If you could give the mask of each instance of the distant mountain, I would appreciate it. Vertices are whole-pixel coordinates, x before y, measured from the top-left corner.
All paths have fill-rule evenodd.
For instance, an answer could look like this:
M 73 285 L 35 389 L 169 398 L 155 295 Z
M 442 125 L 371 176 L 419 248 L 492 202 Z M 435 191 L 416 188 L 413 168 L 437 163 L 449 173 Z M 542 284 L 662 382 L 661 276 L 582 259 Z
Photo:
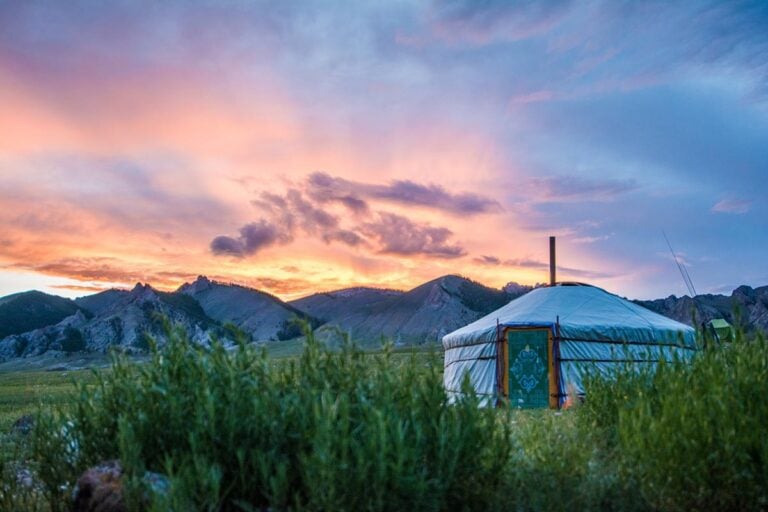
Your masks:
M 400 344 L 416 344 L 439 341 L 442 336 L 487 314 L 532 288 L 509 282 L 499 291 L 459 276 L 447 275 L 407 291 L 360 287 L 315 294 L 287 303 L 267 293 L 240 286 L 216 282 L 203 277 L 182 286 L 175 292 L 161 292 L 146 284 L 138 284 L 131 290 L 110 290 L 72 300 L 34 291 L 15 294 L 0 298 L 0 361 L 15 357 L 37 355 L 50 350 L 67 352 L 86 351 L 103 351 L 115 346 L 129 352 L 139 352 L 147 349 L 147 334 L 163 342 L 162 317 L 186 329 L 193 341 L 206 345 L 212 336 L 226 337 L 225 323 L 232 323 L 250 335 L 254 341 L 278 341 L 298 336 L 300 332 L 292 320 L 297 317 L 310 321 L 320 339 L 330 342 L 339 341 L 341 332 L 350 334 L 353 340 L 365 346 L 376 346 L 384 339 Z M 768 286 L 756 288 L 741 286 L 730 295 L 700 295 L 693 299 L 687 296 L 635 302 L 653 311 L 696 327 L 712 318 L 723 318 L 748 330 L 760 329 L 768 332 Z
M 107 311 L 112 308 L 130 294 L 129 290 L 110 289 L 94 294 L 77 298 L 74 300 L 77 305 L 95 315 L 99 315 Z
M 162 343 L 163 339 L 162 318 L 167 318 L 171 323 L 183 326 L 192 340 L 198 343 L 207 343 L 212 335 L 222 334 L 219 324 L 208 316 L 194 299 L 185 295 L 157 291 L 148 285 L 138 284 L 130 291 L 115 291 L 103 292 L 81 303 L 90 306 L 87 315 L 83 309 L 76 308 L 76 312 L 54 325 L 50 325 L 24 333 L 10 336 L 0 341 L 0 360 L 15 357 L 41 354 L 50 350 L 70 352 L 85 350 L 90 351 L 104 351 L 110 347 L 119 347 L 127 351 L 144 351 L 147 347 L 147 335 L 154 336 Z
M 282 301 L 273 295 L 254 289 L 232 284 L 225 284 L 210 280 L 200 275 L 194 283 L 186 283 L 178 289 L 178 293 L 191 297 L 199 303 L 205 314 L 221 323 L 227 322 L 232 323 L 251 336 L 254 341 L 271 341 L 295 338 L 301 334 L 300 328 L 293 320 L 298 318 L 309 322 L 312 327 L 316 327 L 321 323 L 308 314 Z
M 30 291 L 7 296 L 0 298 L 0 339 L 10 335 L 22 333 L 58 323 L 67 317 L 76 313 L 79 309 L 78 305 L 71 300 L 37 291 Z
M 700 327 L 702 322 L 706 322 L 714 318 L 723 318 L 734 325 L 739 325 L 748 331 L 757 329 L 768 333 L 768 286 L 759 287 L 754 289 L 748 286 L 740 286 L 734 290 L 730 296 L 707 294 L 696 296 L 695 300 L 688 296 L 678 297 L 672 295 L 664 299 L 659 299 L 648 301 L 634 301 L 653 311 L 695 327 Z M 734 317 L 737 311 L 741 318 Z
M 449 275 L 434 280 L 406 292 L 371 288 L 355 288 L 316 294 L 290 302 L 293 306 L 328 323 L 320 329 L 320 335 L 336 327 L 350 334 L 353 340 L 363 345 L 374 345 L 379 343 L 383 337 L 398 343 L 409 344 L 439 341 L 443 335 L 471 322 L 504 305 L 513 297 L 504 291 L 487 287 L 459 276 Z

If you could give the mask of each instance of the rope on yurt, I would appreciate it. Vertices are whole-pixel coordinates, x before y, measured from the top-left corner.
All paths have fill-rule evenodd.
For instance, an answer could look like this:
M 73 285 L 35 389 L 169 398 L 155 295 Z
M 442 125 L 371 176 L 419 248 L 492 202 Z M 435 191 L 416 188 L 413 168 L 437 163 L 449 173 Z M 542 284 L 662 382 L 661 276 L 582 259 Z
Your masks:
M 496 406 L 499 407 L 502 405 L 504 392 L 503 385 L 503 371 L 504 367 L 503 360 L 503 338 L 498 317 L 496 320 L 496 365 L 495 372 L 497 401 Z

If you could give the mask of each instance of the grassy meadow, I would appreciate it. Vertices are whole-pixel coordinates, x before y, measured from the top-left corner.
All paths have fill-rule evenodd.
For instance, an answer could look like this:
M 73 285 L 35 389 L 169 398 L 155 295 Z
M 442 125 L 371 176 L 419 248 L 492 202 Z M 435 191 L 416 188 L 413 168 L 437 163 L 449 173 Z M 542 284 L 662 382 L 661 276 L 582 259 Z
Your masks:
M 125 469 L 124 491 L 131 509 L 142 510 L 649 510 L 763 510 L 768 508 L 768 446 L 763 437 L 768 419 L 768 345 L 763 337 L 740 338 L 731 345 L 700 352 L 691 364 L 661 364 L 655 373 L 624 369 L 608 380 L 588 377 L 588 401 L 567 411 L 523 411 L 480 408 L 468 387 L 466 397 L 450 405 L 442 387 L 442 361 L 440 352 L 412 350 L 365 353 L 348 344 L 330 351 L 309 336 L 297 355 L 268 356 L 265 351 L 241 344 L 236 350 L 195 347 L 181 331 L 172 331 L 169 343 L 141 364 L 119 357 L 100 372 L 0 372 L 0 406 L 3 434 L 14 418 L 43 405 L 34 431 L 27 437 L 5 435 L 6 457 L 0 458 L 0 510 L 69 510 L 75 480 L 88 466 L 118 458 Z M 37 484 L 27 488 L 14 477 L 20 460 L 35 476 Z

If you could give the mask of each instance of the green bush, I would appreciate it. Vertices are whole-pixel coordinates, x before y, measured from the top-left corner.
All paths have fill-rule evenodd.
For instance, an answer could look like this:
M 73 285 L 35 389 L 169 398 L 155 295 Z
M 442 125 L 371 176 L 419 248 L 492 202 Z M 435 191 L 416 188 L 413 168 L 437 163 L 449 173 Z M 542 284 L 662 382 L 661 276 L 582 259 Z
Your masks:
M 69 353 L 85 350 L 86 346 L 84 338 L 80 330 L 72 327 L 66 327 L 64 330 L 64 336 L 61 342 L 62 350 Z
M 768 443 L 765 438 L 765 427 L 768 422 L 768 395 L 765 387 L 768 380 L 768 345 L 762 335 L 757 335 L 754 340 L 736 342 L 711 350 L 701 352 L 689 366 L 680 368 L 662 364 L 633 407 L 620 410 L 618 416 L 619 450 L 623 457 L 623 468 L 640 484 L 646 499 L 662 510 L 765 510 L 768 506 Z
M 242 344 L 230 353 L 217 343 L 207 350 L 190 343 L 184 332 L 174 330 L 162 352 L 153 347 L 151 363 L 137 365 L 117 356 L 110 372 L 99 375 L 95 386 L 83 389 L 73 412 L 62 417 L 41 418 L 32 448 L 53 509 L 65 502 L 78 475 L 89 466 L 107 459 L 119 458 L 130 476 L 129 489 L 134 489 L 134 505 L 143 493 L 141 478 L 148 470 L 169 476 L 171 492 L 153 497 L 156 510 L 257 510 L 267 506 L 275 510 L 439 510 L 486 509 L 499 499 L 503 473 L 510 456 L 509 423 L 499 411 L 480 408 L 472 395 L 450 406 L 443 390 L 439 360 L 425 365 L 423 359 L 396 360 L 390 352 L 369 356 L 348 344 L 339 352 L 328 352 L 307 333 L 307 346 L 300 358 L 280 364 L 268 361 L 263 353 Z

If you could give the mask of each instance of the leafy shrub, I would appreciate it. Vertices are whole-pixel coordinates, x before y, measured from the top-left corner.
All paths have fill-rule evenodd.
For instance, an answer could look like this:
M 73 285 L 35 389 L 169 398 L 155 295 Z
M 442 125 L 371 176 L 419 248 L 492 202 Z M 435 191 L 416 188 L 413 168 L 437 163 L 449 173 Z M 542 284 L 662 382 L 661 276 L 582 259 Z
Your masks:
M 15 355 L 20 358 L 24 353 L 29 345 L 29 339 L 23 336 L 16 339 L 14 345 Z
M 111 372 L 100 374 L 96 386 L 80 389 L 80 397 L 71 414 L 39 422 L 33 450 L 51 503 L 62 503 L 79 473 L 96 462 L 119 457 L 131 478 L 134 499 L 142 493 L 141 476 L 146 470 L 167 474 L 171 480 L 170 494 L 154 496 L 157 510 L 245 509 L 370 510 L 420 510 L 487 509 L 498 498 L 503 472 L 510 455 L 508 422 L 496 410 L 480 409 L 473 395 L 451 406 L 443 390 L 439 364 L 424 365 L 419 359 L 395 360 L 390 352 L 370 356 L 347 344 L 339 353 L 323 349 L 307 331 L 307 346 L 300 358 L 279 364 L 268 361 L 263 353 L 242 344 L 231 354 L 215 342 L 209 350 L 191 344 L 182 330 L 172 331 L 162 352 L 153 347 L 151 363 L 137 366 L 116 355 Z
M 625 468 L 640 484 L 646 498 L 658 508 L 668 510 L 764 510 L 768 505 L 768 444 L 765 440 L 764 429 L 768 421 L 768 396 L 765 392 L 765 384 L 768 380 L 768 345 L 762 335 L 757 335 L 753 341 L 738 340 L 732 344 L 700 353 L 690 366 L 679 368 L 663 364 L 653 376 L 652 385 L 642 388 L 643 394 L 634 406 L 620 411 L 618 417 L 618 435 Z
M 66 352 L 76 352 L 84 350 L 86 346 L 84 338 L 80 330 L 72 327 L 65 327 L 63 334 L 63 338 L 61 342 L 62 350 Z
M 499 507 L 507 510 L 528 511 L 554 510 L 607 511 L 613 510 L 632 511 L 651 510 L 649 506 L 632 486 L 622 479 L 617 470 L 616 460 L 596 432 L 585 429 L 580 423 L 584 417 L 571 411 L 556 413 L 549 411 L 522 411 L 517 414 L 511 439 L 513 454 L 507 467 L 504 482 L 507 488 L 504 501 Z

